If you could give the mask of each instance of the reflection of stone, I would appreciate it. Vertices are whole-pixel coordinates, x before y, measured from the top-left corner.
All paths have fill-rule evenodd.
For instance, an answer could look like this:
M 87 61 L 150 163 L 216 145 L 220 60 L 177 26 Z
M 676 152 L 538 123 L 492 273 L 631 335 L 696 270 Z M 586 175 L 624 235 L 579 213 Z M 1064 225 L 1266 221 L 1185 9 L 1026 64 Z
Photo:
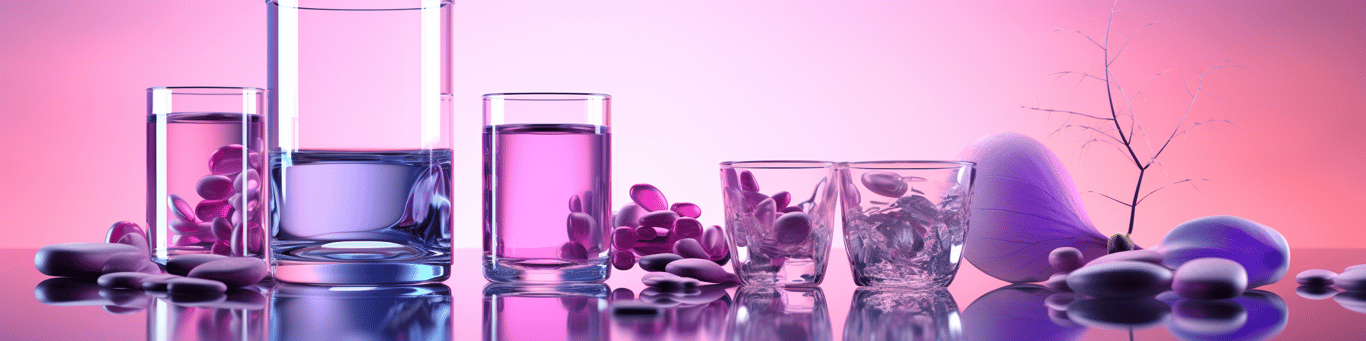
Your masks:
M 1283 300 L 1274 293 L 1258 290 L 1251 290 L 1238 297 L 1232 299 L 1215 301 L 1199 300 L 1178 300 L 1173 303 L 1173 316 L 1166 324 L 1169 331 L 1174 335 L 1184 340 L 1265 340 L 1273 338 L 1283 330 L 1287 324 L 1289 311 Z
M 1170 308 L 1161 301 L 1151 298 L 1115 299 L 1096 298 L 1078 301 L 1069 306 L 1067 312 L 1070 320 L 1082 325 L 1090 327 L 1124 330 L 1149 328 L 1158 325 L 1170 312 Z
M 1049 309 L 1044 306 L 1045 300 L 1056 292 L 1037 285 L 1009 285 L 992 291 L 978 298 L 963 311 L 963 339 L 968 340 L 981 341 L 1004 340 L 1056 340 L 1060 341 L 1077 340 L 1085 332 L 1085 328 L 1073 325 L 1067 326 L 1056 324 L 1049 316 Z
M 281 284 L 272 295 L 271 337 L 284 340 L 394 339 L 402 335 L 408 339 L 449 340 L 451 336 L 451 303 L 450 288 L 439 283 L 414 286 L 334 287 Z
M 951 295 L 943 289 L 924 291 L 889 289 L 882 289 L 871 287 L 861 287 L 855 291 L 853 301 L 844 326 L 844 340 L 963 340 L 963 332 L 958 309 Z
M 737 292 L 736 302 L 728 319 L 729 339 L 761 341 L 778 340 L 833 340 L 829 315 L 824 296 L 821 288 L 801 288 L 757 287 L 743 286 Z
M 491 284 L 483 290 L 484 328 L 483 340 L 506 340 L 511 341 L 534 340 L 581 340 L 588 341 L 607 340 L 608 336 L 606 321 L 603 317 L 608 305 L 608 286 L 600 284 L 529 285 Z

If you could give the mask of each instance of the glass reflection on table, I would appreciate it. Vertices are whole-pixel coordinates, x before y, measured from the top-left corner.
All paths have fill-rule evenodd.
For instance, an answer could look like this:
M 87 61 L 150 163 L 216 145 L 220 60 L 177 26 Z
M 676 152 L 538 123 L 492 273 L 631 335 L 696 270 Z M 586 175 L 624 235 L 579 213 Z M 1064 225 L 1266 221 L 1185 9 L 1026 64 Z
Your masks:
M 608 287 L 603 284 L 572 284 L 539 286 L 535 285 L 490 284 L 483 290 L 484 340 L 517 341 L 543 340 L 547 341 L 560 340 L 586 341 L 607 340 L 606 319 L 603 315 L 607 307 Z
M 270 339 L 275 340 L 450 340 L 452 336 L 451 289 L 442 283 L 406 286 L 320 286 L 281 284 L 276 286 L 271 298 Z
M 735 303 L 728 321 L 729 340 L 764 341 L 803 340 L 832 340 L 833 336 L 830 319 L 824 294 L 820 288 L 766 287 L 743 286 L 738 289 Z
M 695 289 L 671 290 L 661 290 L 657 288 L 645 288 L 637 298 L 629 288 L 616 288 L 608 299 L 614 306 L 631 302 L 648 305 L 659 308 L 659 314 L 645 314 L 641 315 L 623 314 L 612 316 L 613 327 L 617 335 L 632 340 L 720 340 L 725 338 L 727 317 L 733 301 L 726 290 L 734 285 L 705 285 Z
M 268 334 L 267 323 L 269 286 L 249 286 L 230 289 L 225 293 L 214 293 L 199 295 L 188 295 L 156 293 L 162 299 L 153 299 L 147 310 L 147 331 L 149 340 L 264 340 Z
M 932 340 L 937 341 L 962 340 L 962 326 L 957 305 L 951 295 L 945 289 L 918 290 L 891 288 L 859 287 L 854 293 L 853 299 L 843 331 L 843 339 L 847 341 L 862 340 L 872 341 L 891 340 Z

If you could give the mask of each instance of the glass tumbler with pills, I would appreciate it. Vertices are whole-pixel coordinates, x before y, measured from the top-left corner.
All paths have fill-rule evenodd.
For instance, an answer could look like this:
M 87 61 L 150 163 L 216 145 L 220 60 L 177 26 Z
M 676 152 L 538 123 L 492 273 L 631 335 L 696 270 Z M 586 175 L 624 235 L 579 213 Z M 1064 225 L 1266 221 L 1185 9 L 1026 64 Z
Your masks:
M 747 285 L 813 286 L 821 284 L 827 266 L 834 228 L 837 199 L 834 163 L 822 161 L 747 161 L 720 163 L 726 228 L 729 232 L 732 266 L 742 282 Z
M 293 283 L 351 285 L 420 283 L 445 280 L 451 273 L 451 184 L 452 162 L 450 2 L 442 0 L 268 0 L 269 81 L 273 147 L 267 159 L 272 186 L 270 206 L 273 226 L 270 230 L 273 272 L 276 280 Z
M 611 227 L 610 196 L 610 95 L 589 93 L 498 93 L 484 95 L 483 168 L 484 179 L 483 264 L 485 278 L 494 282 L 541 283 L 573 282 L 601 282 L 609 276 L 610 269 L 606 236 Z
M 887 286 L 929 288 L 945 287 L 952 281 L 960 264 L 969 220 L 972 182 L 974 178 L 974 164 L 970 162 L 948 161 L 877 161 L 840 163 L 839 167 L 843 212 L 845 244 L 855 283 L 862 286 Z
M 212 254 L 255 257 L 264 257 L 266 214 L 264 193 L 267 187 L 263 177 L 266 139 L 265 90 L 251 87 L 156 87 L 148 89 L 148 111 L 146 117 L 147 145 L 147 221 L 149 228 L 149 245 L 153 260 L 163 264 L 171 257 L 188 254 Z

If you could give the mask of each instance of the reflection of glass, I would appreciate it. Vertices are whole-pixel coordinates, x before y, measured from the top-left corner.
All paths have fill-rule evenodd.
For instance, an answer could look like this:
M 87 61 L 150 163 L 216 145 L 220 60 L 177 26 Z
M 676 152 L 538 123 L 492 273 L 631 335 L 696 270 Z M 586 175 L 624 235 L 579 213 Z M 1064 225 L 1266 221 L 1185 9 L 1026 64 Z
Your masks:
M 536 341 L 570 340 L 577 341 L 607 340 L 607 326 L 603 314 L 607 306 L 608 286 L 601 284 L 575 284 L 555 286 L 528 286 L 505 284 L 492 284 L 484 288 L 483 301 L 484 323 L 483 340 Z
M 846 318 L 843 336 L 846 341 L 861 340 L 962 340 L 962 324 L 957 306 L 951 295 L 943 289 L 924 291 L 916 291 L 863 287 L 855 291 L 850 311 Z
M 416 286 L 312 286 L 283 284 L 276 287 L 271 299 L 271 340 L 388 340 L 397 339 L 420 340 L 451 340 L 452 330 L 451 294 L 448 286 L 438 283 Z
M 266 290 L 255 286 L 230 289 L 226 295 L 212 295 L 182 298 L 174 295 L 167 298 L 153 300 L 148 310 L 147 325 L 148 339 L 161 341 L 168 340 L 265 340 L 268 334 L 267 325 L 268 315 L 267 300 L 263 294 Z
M 611 229 L 610 192 L 610 109 L 611 97 L 604 94 L 550 93 L 500 93 L 484 95 L 483 171 L 484 177 L 484 275 L 489 281 L 535 283 L 580 282 L 602 282 L 610 273 L 605 235 Z
M 724 162 L 720 165 L 724 194 L 726 227 L 729 233 L 733 269 L 744 284 L 751 285 L 811 286 L 820 284 L 825 273 L 832 241 L 837 201 L 834 164 L 822 161 L 750 161 L 746 162 Z
M 907 161 L 844 162 L 838 166 L 841 177 L 841 200 L 844 210 L 843 216 L 845 244 L 856 284 L 878 286 L 945 287 L 953 280 L 960 263 L 968 222 L 974 168 L 971 162 Z
M 736 293 L 737 298 L 728 321 L 728 339 L 737 341 L 824 340 L 833 340 L 831 324 L 826 302 L 821 288 L 781 287 L 765 287 L 743 286 Z

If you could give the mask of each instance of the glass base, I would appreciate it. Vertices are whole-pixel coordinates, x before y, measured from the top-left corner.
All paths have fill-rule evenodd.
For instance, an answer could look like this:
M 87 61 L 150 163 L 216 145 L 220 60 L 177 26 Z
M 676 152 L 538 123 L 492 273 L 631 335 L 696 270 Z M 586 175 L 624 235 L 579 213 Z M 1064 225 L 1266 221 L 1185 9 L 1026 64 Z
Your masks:
M 484 277 L 491 282 L 508 283 L 530 283 L 535 284 L 572 282 L 581 283 L 595 283 L 605 281 L 610 274 L 610 266 L 606 259 L 575 262 L 554 259 L 526 259 L 504 258 L 496 259 L 491 255 L 486 254 L 484 258 Z
M 444 281 L 450 277 L 450 263 L 377 262 L 350 262 L 346 263 L 336 262 L 306 261 L 276 260 L 273 266 L 272 272 L 274 279 L 281 282 L 307 284 L 359 285 L 382 284 L 408 284 Z

